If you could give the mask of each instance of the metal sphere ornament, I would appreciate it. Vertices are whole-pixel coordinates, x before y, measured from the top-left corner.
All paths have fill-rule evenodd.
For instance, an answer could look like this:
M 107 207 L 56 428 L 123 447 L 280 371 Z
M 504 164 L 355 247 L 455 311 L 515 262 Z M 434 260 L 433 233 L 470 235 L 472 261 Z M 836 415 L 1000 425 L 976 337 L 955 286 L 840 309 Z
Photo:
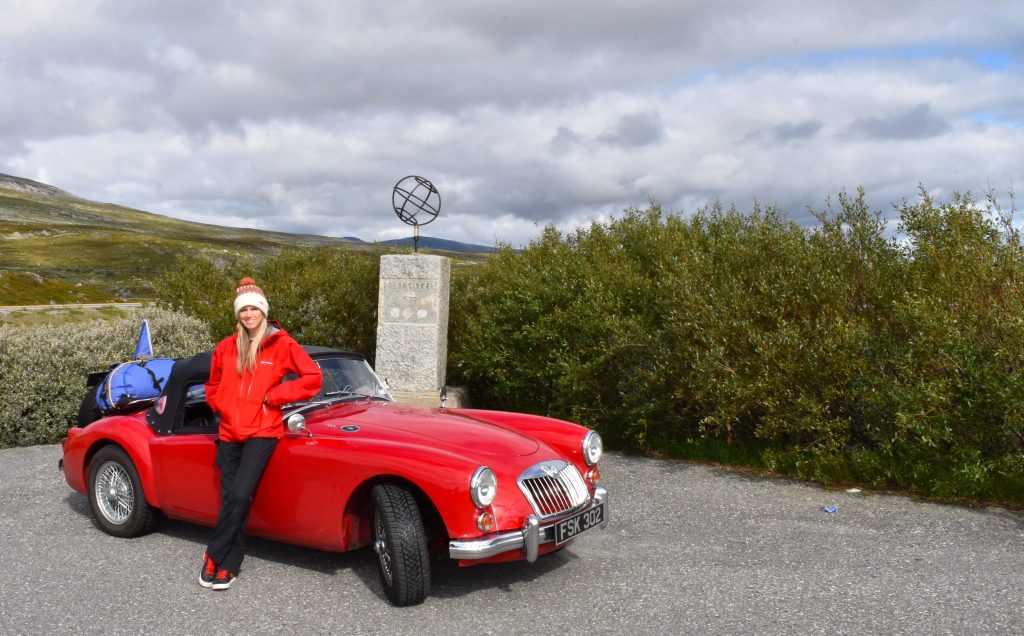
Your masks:
M 414 252 L 418 251 L 419 227 L 428 224 L 437 218 L 440 212 L 441 204 L 440 194 L 434 185 L 428 180 L 422 177 L 411 175 L 398 181 L 393 190 L 393 207 L 397 216 L 405 223 L 414 226 Z

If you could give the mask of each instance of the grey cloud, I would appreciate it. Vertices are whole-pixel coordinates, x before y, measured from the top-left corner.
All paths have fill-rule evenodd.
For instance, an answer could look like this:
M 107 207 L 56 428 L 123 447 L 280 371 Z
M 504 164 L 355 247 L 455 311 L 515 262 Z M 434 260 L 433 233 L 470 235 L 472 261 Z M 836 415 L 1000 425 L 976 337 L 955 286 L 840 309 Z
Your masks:
M 783 123 L 776 126 L 772 129 L 773 134 L 776 139 L 783 141 L 806 139 L 813 137 L 821 130 L 823 123 L 817 120 L 807 120 L 797 123 Z
M 646 146 L 657 143 L 665 137 L 665 128 L 660 115 L 657 111 L 642 113 L 634 113 L 621 116 L 607 131 L 597 138 L 601 142 L 626 148 L 634 148 Z
M 886 117 L 869 116 L 856 119 L 848 128 L 851 133 L 873 139 L 921 139 L 938 136 L 949 131 L 952 127 L 946 119 L 932 111 L 929 104 L 922 103 L 906 111 Z
M 177 0 L 173 2 L 150 2 L 131 0 L 101 0 L 97 5 L 97 14 L 109 20 L 114 20 L 148 28 L 156 23 L 172 26 L 176 29 L 200 25 L 207 21 L 220 26 L 233 19 L 226 3 L 207 0 Z M 259 4 L 253 2 L 254 9 Z M 242 16 L 235 15 L 234 20 Z
M 482 175 L 478 189 L 483 193 L 480 198 L 487 202 L 487 210 L 510 213 L 531 223 L 542 224 L 559 222 L 584 210 L 593 210 L 614 200 L 614 206 L 618 212 L 625 206 L 621 201 L 628 201 L 628 195 L 615 184 L 606 182 L 583 170 L 570 168 L 558 162 L 537 161 L 510 168 L 510 173 L 497 170 Z
M 814 119 L 810 119 L 798 122 L 785 122 L 772 126 L 754 129 L 743 136 L 742 141 L 747 142 L 757 142 L 761 144 L 773 144 L 804 140 L 813 138 L 820 132 L 824 125 L 822 121 Z
M 0 172 L 6 172 L 10 173 L 14 168 L 14 164 L 10 158 L 21 156 L 28 153 L 29 149 L 22 141 L 15 139 L 8 139 L 0 135 Z
M 584 143 L 583 137 L 578 133 L 572 129 L 566 126 L 559 126 L 556 133 L 549 142 L 549 147 L 552 153 L 557 156 L 563 155 Z

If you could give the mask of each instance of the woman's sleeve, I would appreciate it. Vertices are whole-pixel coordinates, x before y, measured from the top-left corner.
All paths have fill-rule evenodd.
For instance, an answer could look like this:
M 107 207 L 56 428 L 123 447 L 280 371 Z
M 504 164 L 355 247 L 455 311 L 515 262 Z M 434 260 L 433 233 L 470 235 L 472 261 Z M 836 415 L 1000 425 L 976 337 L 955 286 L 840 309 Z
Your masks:
M 266 396 L 266 402 L 271 406 L 278 406 L 312 397 L 318 393 L 322 386 L 322 374 L 320 368 L 302 348 L 299 344 L 289 337 L 288 348 L 288 362 L 289 372 L 299 375 L 295 380 L 281 383 L 269 390 Z
M 216 404 L 216 398 L 221 380 L 222 372 L 221 348 L 218 344 L 211 357 L 211 367 L 208 381 L 204 385 L 206 402 L 215 413 L 220 411 Z

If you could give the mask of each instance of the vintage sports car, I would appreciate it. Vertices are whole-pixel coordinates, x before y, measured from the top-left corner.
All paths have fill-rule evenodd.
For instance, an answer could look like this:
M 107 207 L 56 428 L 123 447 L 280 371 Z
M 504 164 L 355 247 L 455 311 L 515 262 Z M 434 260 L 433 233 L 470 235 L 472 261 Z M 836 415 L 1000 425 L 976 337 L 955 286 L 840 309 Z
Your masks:
M 588 530 L 608 524 L 607 491 L 599 485 L 602 444 L 599 434 L 573 423 L 538 416 L 496 411 L 415 407 L 396 403 L 361 355 L 318 347 L 305 347 L 323 371 L 323 391 L 312 399 L 286 407 L 287 432 L 277 447 L 254 496 L 247 528 L 252 535 L 339 553 L 372 545 L 377 555 L 380 577 L 389 600 L 398 605 L 419 604 L 429 592 L 431 555 L 451 558 L 463 565 L 519 560 L 534 561 L 540 556 L 561 549 Z M 88 403 L 95 390 L 87 391 L 79 421 L 63 441 L 62 469 L 70 487 L 87 495 L 99 526 L 112 535 L 129 538 L 151 529 L 157 511 L 170 518 L 214 526 L 219 506 L 219 475 L 214 461 L 218 421 L 205 402 L 203 388 L 211 365 L 209 352 L 175 361 L 162 392 L 148 407 L 100 416 Z M 91 374 L 93 387 L 103 374 Z

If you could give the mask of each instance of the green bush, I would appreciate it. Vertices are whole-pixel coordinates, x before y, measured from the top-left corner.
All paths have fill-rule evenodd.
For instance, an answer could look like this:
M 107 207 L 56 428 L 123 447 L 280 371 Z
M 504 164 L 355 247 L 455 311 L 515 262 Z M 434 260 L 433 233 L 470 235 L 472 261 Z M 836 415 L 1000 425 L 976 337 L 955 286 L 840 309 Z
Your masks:
M 477 402 L 575 419 L 600 430 L 612 447 L 704 458 L 732 458 L 828 483 L 853 482 L 906 489 L 944 498 L 973 497 L 1023 502 L 1024 397 L 1020 391 L 1024 351 L 1024 309 L 1021 290 L 1024 254 L 1010 218 L 994 205 L 980 206 L 967 196 L 939 205 L 925 195 L 899 207 L 900 227 L 892 238 L 879 214 L 868 210 L 863 193 L 839 196 L 836 206 L 817 212 L 819 227 L 800 227 L 769 207 L 745 213 L 714 206 L 689 217 L 664 213 L 657 204 L 563 236 L 551 227 L 520 253 L 506 248 L 475 270 L 462 273 L 454 285 L 450 378 L 469 385 Z
M 233 332 L 236 320 L 233 314 L 233 304 L 237 283 L 243 276 L 252 276 L 267 295 L 270 306 L 270 318 L 281 322 L 282 326 L 300 342 L 341 348 L 363 353 L 372 361 L 375 351 L 379 258 L 350 250 L 334 248 L 312 248 L 284 252 L 259 263 L 244 259 L 218 264 L 206 259 L 194 257 L 182 258 L 155 285 L 159 305 L 191 315 L 206 323 L 217 337 L 223 337 Z
M 85 390 L 87 373 L 108 369 L 111 364 L 130 359 L 135 350 L 142 318 L 148 319 L 155 354 L 160 357 L 182 357 L 210 348 L 213 344 L 206 326 L 196 319 L 166 310 L 147 308 L 128 318 L 51 326 L 19 327 L 0 324 L 0 378 L 4 379 L 4 390 L 0 394 L 0 447 L 30 445 L 58 442 L 75 422 Z

